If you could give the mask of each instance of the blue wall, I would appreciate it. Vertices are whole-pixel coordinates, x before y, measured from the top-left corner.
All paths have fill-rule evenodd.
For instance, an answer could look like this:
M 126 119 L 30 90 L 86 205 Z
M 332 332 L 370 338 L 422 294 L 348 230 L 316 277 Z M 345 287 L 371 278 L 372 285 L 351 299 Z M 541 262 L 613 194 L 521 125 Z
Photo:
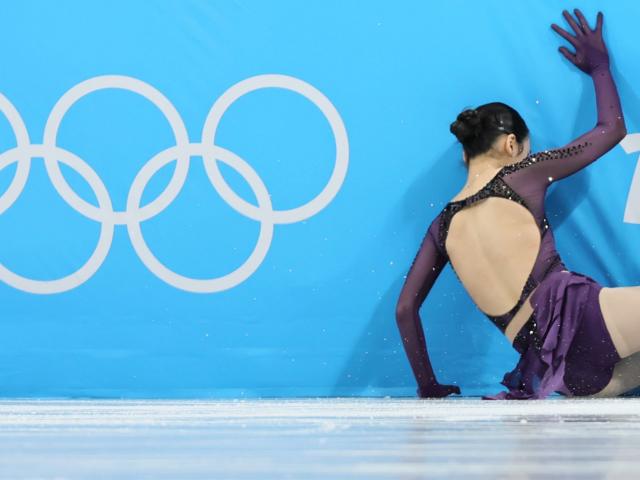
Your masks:
M 579 7 L 593 23 L 601 2 L 448 2 L 243 1 L 41 1 L 9 2 L 2 11 L 0 92 L 6 97 L 0 117 L 0 215 L 0 301 L 0 396 L 217 397 L 360 395 L 415 395 L 415 383 L 401 344 L 394 318 L 395 301 L 427 225 L 466 180 L 461 151 L 447 127 L 464 107 L 500 100 L 517 108 L 531 127 L 533 151 L 562 145 L 591 128 L 596 120 L 592 82 L 556 50 L 565 43 L 550 27 L 552 21 L 567 28 L 560 10 Z M 632 136 L 587 169 L 551 187 L 546 209 L 566 264 L 610 286 L 640 284 L 640 174 L 632 184 L 640 142 Z M 518 356 L 504 336 L 479 313 L 447 265 L 421 310 L 430 353 L 441 383 L 459 383 L 463 396 L 496 393 L 504 372 L 512 369 Z M 633 80 L 640 77 L 634 35 L 640 4 L 623 1 L 606 4 L 604 30 L 630 133 L 634 133 L 639 102 Z M 244 93 L 224 111 L 213 140 L 201 133 L 211 109 L 247 81 L 267 87 Z M 96 87 L 72 104 L 54 106 L 70 89 Z M 141 213 L 127 196 L 138 194 L 143 206 L 155 202 L 157 212 Z M 218 171 L 231 190 L 216 191 L 210 180 Z M 149 250 L 134 247 L 137 224 Z M 177 138 L 157 104 L 171 111 Z M 145 164 L 151 179 L 134 181 Z M 181 184 L 173 202 L 164 190 Z M 312 100 L 288 88 L 303 87 Z M 156 103 L 125 88 L 136 88 Z

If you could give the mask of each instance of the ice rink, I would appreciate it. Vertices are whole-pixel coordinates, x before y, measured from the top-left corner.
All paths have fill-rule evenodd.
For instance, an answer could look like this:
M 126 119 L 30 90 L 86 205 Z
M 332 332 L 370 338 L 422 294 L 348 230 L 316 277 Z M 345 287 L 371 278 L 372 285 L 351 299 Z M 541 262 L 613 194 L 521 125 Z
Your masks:
M 132 401 L 128 400 L 0 400 L 0 479 L 134 479 L 151 478 L 174 479 L 269 479 L 273 478 L 310 479 L 374 478 L 382 479 L 461 478 L 613 478 L 637 478 L 640 474 L 640 398 L 591 399 L 554 399 L 530 401 L 491 401 L 474 398 L 421 399 L 401 398 L 315 398 L 301 399 Z

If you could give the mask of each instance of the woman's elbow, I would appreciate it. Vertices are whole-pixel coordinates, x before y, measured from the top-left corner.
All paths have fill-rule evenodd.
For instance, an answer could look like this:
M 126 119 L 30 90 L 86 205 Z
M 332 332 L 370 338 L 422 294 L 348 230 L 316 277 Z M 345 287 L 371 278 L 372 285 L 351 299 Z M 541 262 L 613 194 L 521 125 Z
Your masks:
M 612 147 L 618 144 L 627 134 L 627 130 L 624 118 L 621 116 L 614 120 L 610 120 L 606 122 L 597 124 L 594 130 L 598 135 L 604 135 L 603 140 L 606 138 L 606 140 Z
M 628 132 L 627 131 L 625 124 L 623 120 L 621 127 L 620 125 L 619 130 L 620 141 L 626 137 Z
M 628 134 L 624 118 L 620 115 L 610 128 L 611 135 L 615 138 L 616 144 L 620 142 Z
M 399 302 L 396 306 L 395 312 L 396 322 L 399 323 L 403 323 L 413 318 L 415 307 L 413 304 L 405 302 Z

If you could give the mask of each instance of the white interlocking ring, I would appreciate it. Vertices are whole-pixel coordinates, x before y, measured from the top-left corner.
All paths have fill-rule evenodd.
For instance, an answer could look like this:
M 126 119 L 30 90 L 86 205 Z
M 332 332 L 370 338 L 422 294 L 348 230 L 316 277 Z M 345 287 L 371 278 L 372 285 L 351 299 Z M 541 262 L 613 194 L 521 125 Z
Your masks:
M 27 292 L 44 294 L 57 293 L 75 288 L 90 278 L 99 268 L 109 252 L 114 231 L 114 223 L 106 219 L 101 222 L 101 229 L 98 243 L 94 252 L 89 259 L 80 269 L 65 277 L 54 280 L 33 280 L 19 275 L 11 271 L 0 263 L 0 279 L 10 285 Z M 111 201 L 105 186 L 96 173 L 80 158 L 68 151 L 54 147 L 45 147 L 41 145 L 29 145 L 24 147 L 17 147 L 7 151 L 0 155 L 0 170 L 28 155 L 29 158 L 36 157 L 45 157 L 53 153 L 57 158 L 80 174 L 92 189 L 98 201 L 99 206 L 101 211 L 112 211 Z
M 247 182 L 253 190 L 258 202 L 258 208 L 265 213 L 260 220 L 261 226 L 260 233 L 256 247 L 250 257 L 238 268 L 232 272 L 222 277 L 204 280 L 185 277 L 170 270 L 157 260 L 144 241 L 139 221 L 131 221 L 127 226 L 132 245 L 145 266 L 165 282 L 188 291 L 205 293 L 226 290 L 240 283 L 250 276 L 259 266 L 267 254 L 273 234 L 273 223 L 271 219 L 273 212 L 270 197 L 266 187 L 256 172 L 243 160 L 238 156 L 220 147 L 200 144 L 190 144 L 188 149 L 183 151 L 178 147 L 172 147 L 160 153 L 143 166 L 133 182 L 127 204 L 127 211 L 136 211 L 145 187 L 154 174 L 172 160 L 182 153 L 186 153 L 190 156 L 201 156 L 205 162 L 215 162 L 214 158 L 222 160 L 237 171 Z
M 322 210 L 335 196 L 339 190 L 346 175 L 348 164 L 349 147 L 346 129 L 338 112 L 328 98 L 312 86 L 296 78 L 283 75 L 272 74 L 248 78 L 238 83 L 229 89 L 215 102 L 210 111 L 205 122 L 202 134 L 202 144 L 215 144 L 215 133 L 222 117 L 231 104 L 244 95 L 255 90 L 266 88 L 281 88 L 293 91 L 304 96 L 318 107 L 328 121 L 335 139 L 336 151 L 336 159 L 334 169 L 330 178 L 325 187 L 314 199 L 299 207 L 287 210 L 275 211 L 273 219 L 274 223 L 294 223 L 310 217 Z M 205 169 L 213 185 L 224 200 L 240 213 L 255 220 L 259 220 L 259 209 L 247 202 L 236 194 L 226 183 L 216 166 L 215 162 L 205 162 Z
M 26 183 L 29 174 L 30 166 L 30 157 L 26 155 L 21 155 L 16 158 L 18 165 L 13 180 L 5 193 L 0 196 L 0 214 L 12 205 L 21 193 Z M 17 147 L 22 148 L 27 147 L 30 143 L 27 129 L 20 115 L 17 110 L 7 98 L 0 94 L 0 109 L 7 119 L 15 135 Z
M 13 163 L 19 164 L 9 188 L 0 197 L 0 214 L 10 207 L 22 192 L 28 178 L 32 158 L 43 158 L 48 175 L 55 189 L 69 205 L 84 216 L 101 223 L 100 237 L 92 255 L 80 269 L 62 278 L 51 280 L 34 280 L 18 275 L 0 264 L 0 280 L 22 291 L 43 294 L 59 293 L 75 288 L 88 280 L 101 266 L 110 249 L 115 225 L 125 225 L 135 251 L 145 266 L 160 279 L 173 286 L 190 292 L 209 293 L 229 289 L 246 280 L 260 265 L 269 251 L 275 223 L 292 223 L 309 218 L 327 206 L 340 189 L 347 172 L 349 151 L 347 132 L 339 113 L 327 97 L 308 83 L 290 76 L 270 74 L 251 77 L 229 88 L 211 107 L 203 128 L 201 143 L 191 143 L 181 117 L 170 101 L 156 89 L 148 84 L 132 77 L 112 75 L 94 77 L 78 84 L 64 94 L 54 106 L 46 122 L 43 145 L 31 144 L 22 118 L 10 101 L 0 94 L 0 109 L 9 121 L 16 138 L 16 147 L 0 154 L 0 170 Z M 215 134 L 221 118 L 232 103 L 245 94 L 262 88 L 281 88 L 299 93 L 316 105 L 328 120 L 335 138 L 336 158 L 333 172 L 325 188 L 314 198 L 302 206 L 287 210 L 273 211 L 268 189 L 249 164 L 232 152 L 215 145 Z M 202 157 L 208 178 L 220 196 L 239 213 L 260 222 L 260 233 L 254 250 L 241 266 L 226 275 L 209 279 L 195 279 L 181 275 L 169 269 L 155 257 L 144 240 L 140 223 L 162 212 L 177 196 L 185 183 L 192 155 Z M 143 96 L 162 111 L 172 130 L 177 144 L 156 154 L 138 172 L 128 192 L 126 210 L 114 212 L 107 188 L 91 166 L 74 154 L 57 146 L 57 133 L 65 114 L 80 98 L 102 89 L 124 89 Z M 254 206 L 237 195 L 224 180 L 216 162 L 222 161 L 238 172 L 253 190 L 259 205 Z M 142 195 L 149 181 L 161 168 L 174 160 L 177 164 L 171 179 L 160 195 L 144 206 L 140 205 Z M 76 194 L 64 178 L 60 169 L 59 161 L 75 170 L 90 186 L 99 202 L 97 207 Z

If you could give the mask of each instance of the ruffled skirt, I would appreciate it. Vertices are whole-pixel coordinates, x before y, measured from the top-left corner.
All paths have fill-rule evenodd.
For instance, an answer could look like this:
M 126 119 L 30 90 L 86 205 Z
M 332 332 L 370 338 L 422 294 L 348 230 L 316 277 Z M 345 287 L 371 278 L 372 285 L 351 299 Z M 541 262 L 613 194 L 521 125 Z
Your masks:
M 531 296 L 532 316 L 514 338 L 514 346 L 521 355 L 515 368 L 505 374 L 501 383 L 509 390 L 481 397 L 486 400 L 509 399 L 543 399 L 555 392 L 569 396 L 591 395 L 603 389 L 611 378 L 614 366 L 621 358 L 615 348 L 604 322 L 598 300 L 598 295 L 602 286 L 591 277 L 572 271 L 554 271 L 547 275 Z

